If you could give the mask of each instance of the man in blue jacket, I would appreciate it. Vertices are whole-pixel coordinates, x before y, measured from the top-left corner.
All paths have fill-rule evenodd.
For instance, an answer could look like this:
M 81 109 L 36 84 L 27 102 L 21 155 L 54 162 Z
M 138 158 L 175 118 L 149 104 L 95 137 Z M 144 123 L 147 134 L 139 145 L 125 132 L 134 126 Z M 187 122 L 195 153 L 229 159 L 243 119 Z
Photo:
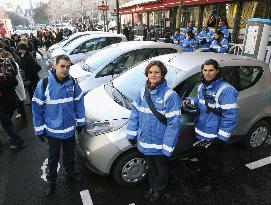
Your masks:
M 209 29 L 208 25 L 205 25 L 203 29 L 197 36 L 198 41 L 199 41 L 201 49 L 202 48 L 209 48 L 212 40 L 213 38 L 214 33 L 213 31 Z
M 223 160 L 222 158 L 224 143 L 229 140 L 232 130 L 236 127 L 238 119 L 237 114 L 238 111 L 237 100 L 239 93 L 235 88 L 223 80 L 223 79 L 220 75 L 220 70 L 218 62 L 212 59 L 210 59 L 203 64 L 202 69 L 202 82 L 198 88 L 198 93 L 197 97 L 189 99 L 183 102 L 183 107 L 190 103 L 196 107 L 200 112 L 195 121 L 195 131 L 197 140 L 193 145 L 202 149 L 200 156 L 200 163 L 202 175 L 206 177 L 207 185 L 202 188 L 201 191 L 208 191 L 217 189 L 222 184 L 223 174 Z
M 32 100 L 32 104 L 33 120 L 35 133 L 43 142 L 47 138 L 49 147 L 48 166 L 49 171 L 47 178 L 46 195 L 49 196 L 54 189 L 57 176 L 57 169 L 61 145 L 63 148 L 63 162 L 68 179 L 75 181 L 80 181 L 80 177 L 75 172 L 74 166 L 75 162 L 75 130 L 77 130 L 79 134 L 85 124 L 85 114 L 83 96 L 82 92 L 79 86 L 69 74 L 71 62 L 68 56 L 61 55 L 56 58 L 56 63 L 54 67 L 50 72 L 48 78 L 39 81 Z
M 214 37 L 212 41 L 211 42 L 210 48 L 208 49 L 212 52 L 221 53 L 228 53 L 229 47 L 229 42 L 223 37 L 223 33 L 219 30 L 214 33 Z

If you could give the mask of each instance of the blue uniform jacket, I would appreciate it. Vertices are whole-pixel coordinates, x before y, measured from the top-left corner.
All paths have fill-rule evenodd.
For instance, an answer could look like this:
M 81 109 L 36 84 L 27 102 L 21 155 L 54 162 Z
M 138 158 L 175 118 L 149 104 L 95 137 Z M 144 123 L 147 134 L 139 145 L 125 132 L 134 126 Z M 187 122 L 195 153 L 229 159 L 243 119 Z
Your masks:
M 220 27 L 219 30 L 223 33 L 223 37 L 227 40 L 229 39 L 229 34 L 230 36 L 229 32 L 227 28 L 227 26 L 222 26 L 224 27 Z
M 172 41 L 173 39 L 174 44 L 182 46 L 181 45 L 182 43 L 185 38 L 184 34 L 181 33 L 177 35 L 174 35 Z
M 44 135 L 56 138 L 62 139 L 66 139 L 74 136 L 75 132 L 75 126 L 81 126 L 85 125 L 85 120 L 84 97 L 82 92 L 78 84 L 69 76 L 67 80 L 62 83 L 56 80 L 54 75 L 50 70 L 48 80 L 48 84 L 45 90 L 43 89 L 42 80 L 38 82 L 32 101 L 33 123 L 34 123 L 35 135 Z
M 193 52 L 194 46 L 195 48 L 196 40 L 193 38 L 186 38 L 182 43 L 182 51 L 185 52 Z
M 192 31 L 192 32 L 195 36 L 197 33 L 196 29 L 194 28 L 187 27 L 182 31 L 185 33 Z
M 210 47 L 211 48 L 217 53 L 226 53 L 228 52 L 228 48 L 229 44 L 227 40 L 225 38 L 221 37 L 221 38 L 217 40 L 215 39 L 212 40 Z
M 148 106 L 147 102 L 144 96 L 145 86 L 137 96 L 133 104 L 129 121 L 128 126 L 128 139 L 137 139 L 137 147 L 139 151 L 145 155 L 162 155 L 171 156 L 176 145 L 179 136 L 180 128 L 180 101 L 179 97 L 176 92 L 172 90 L 171 91 L 167 85 L 167 82 L 164 82 L 155 89 L 150 91 L 151 97 L 155 107 L 160 112 L 166 116 L 167 120 L 167 125 L 162 124 L 157 118 L 151 111 Z
M 214 32 L 212 30 L 208 29 L 207 31 L 201 31 L 197 36 L 197 38 L 201 46 L 201 48 L 209 48 L 212 40 L 213 38 Z
M 223 114 L 220 117 L 212 112 L 208 112 L 205 103 L 205 99 L 203 93 L 204 85 L 202 84 L 199 85 L 197 97 L 190 98 L 192 104 L 198 108 L 200 112 L 198 116 L 195 121 L 195 128 L 196 136 L 199 140 L 204 139 L 209 141 L 217 137 L 221 140 L 228 141 L 230 137 L 231 131 L 236 127 L 238 120 L 237 111 L 238 113 L 237 99 L 239 94 L 237 90 L 232 86 L 220 78 L 206 87 L 206 94 L 210 97 L 207 97 L 207 102 L 210 108 L 214 108 Z

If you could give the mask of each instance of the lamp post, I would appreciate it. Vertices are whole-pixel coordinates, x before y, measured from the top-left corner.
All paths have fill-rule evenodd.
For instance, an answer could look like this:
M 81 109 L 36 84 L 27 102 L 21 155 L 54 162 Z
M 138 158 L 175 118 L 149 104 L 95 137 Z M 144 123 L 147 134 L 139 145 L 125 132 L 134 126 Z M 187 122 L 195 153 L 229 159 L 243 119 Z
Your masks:
M 120 26 L 119 11 L 119 0 L 116 0 L 116 12 L 117 26 L 117 32 L 119 35 L 120 31 Z

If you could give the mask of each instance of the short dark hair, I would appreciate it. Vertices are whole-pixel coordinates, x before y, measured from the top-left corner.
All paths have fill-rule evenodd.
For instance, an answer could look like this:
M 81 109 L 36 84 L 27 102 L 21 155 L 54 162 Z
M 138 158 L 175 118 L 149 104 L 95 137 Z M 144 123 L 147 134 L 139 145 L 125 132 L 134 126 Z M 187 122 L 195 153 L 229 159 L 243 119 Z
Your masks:
M 165 77 L 167 73 L 167 69 L 166 67 L 161 61 L 157 60 L 154 60 L 152 61 L 146 66 L 145 71 L 145 76 L 148 77 L 148 73 L 151 67 L 155 65 L 159 67 L 161 71 L 161 74 L 163 78 Z
M 60 60 L 63 60 L 71 62 L 70 58 L 66 55 L 58 55 L 56 58 L 56 64 L 58 64 Z
M 214 32 L 220 36 L 223 36 L 223 33 L 219 30 L 218 30 Z
M 204 67 L 204 65 L 213 65 L 216 70 L 220 70 L 220 67 L 217 61 L 213 59 L 208 59 L 210 60 L 206 60 L 202 66 L 201 69 L 202 71 Z
M 17 50 L 23 50 L 28 51 L 28 47 L 26 43 L 24 42 L 20 42 L 17 46 Z

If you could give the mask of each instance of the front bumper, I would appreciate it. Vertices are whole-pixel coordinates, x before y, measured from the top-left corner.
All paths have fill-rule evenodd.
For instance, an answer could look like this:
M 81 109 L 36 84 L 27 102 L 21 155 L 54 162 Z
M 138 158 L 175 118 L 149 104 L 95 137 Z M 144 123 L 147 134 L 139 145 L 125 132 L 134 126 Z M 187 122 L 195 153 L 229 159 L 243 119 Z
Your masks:
M 121 151 L 105 136 L 107 135 L 102 134 L 95 136 L 90 135 L 86 130 L 83 130 L 81 134 L 77 137 L 77 146 L 85 161 L 86 166 L 93 172 L 102 175 L 109 175 L 111 167 L 116 157 L 120 155 Z

